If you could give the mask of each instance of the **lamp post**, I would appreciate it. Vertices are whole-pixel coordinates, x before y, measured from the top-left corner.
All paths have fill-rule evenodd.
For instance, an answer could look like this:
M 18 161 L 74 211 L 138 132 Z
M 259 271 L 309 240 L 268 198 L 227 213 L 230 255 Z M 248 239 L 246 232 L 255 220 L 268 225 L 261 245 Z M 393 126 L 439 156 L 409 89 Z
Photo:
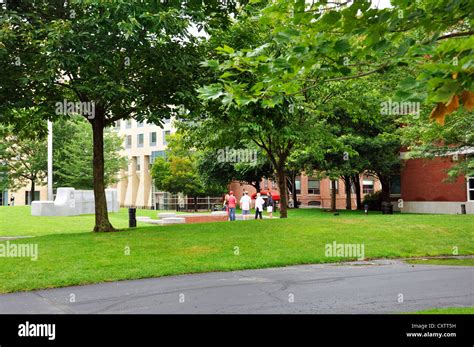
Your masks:
M 53 123 L 50 121 L 48 121 L 48 170 L 47 185 L 47 189 L 48 201 L 53 201 Z

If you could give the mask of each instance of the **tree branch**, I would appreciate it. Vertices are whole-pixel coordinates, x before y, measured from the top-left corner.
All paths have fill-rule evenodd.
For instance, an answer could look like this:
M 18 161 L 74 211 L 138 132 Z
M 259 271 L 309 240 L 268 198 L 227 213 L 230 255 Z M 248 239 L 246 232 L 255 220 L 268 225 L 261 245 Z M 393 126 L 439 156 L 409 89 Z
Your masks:
M 437 37 L 437 41 L 451 38 L 456 37 L 461 37 L 474 35 L 474 31 L 470 30 L 472 31 L 462 32 L 460 32 L 448 34 L 447 35 L 441 36 L 438 39 Z

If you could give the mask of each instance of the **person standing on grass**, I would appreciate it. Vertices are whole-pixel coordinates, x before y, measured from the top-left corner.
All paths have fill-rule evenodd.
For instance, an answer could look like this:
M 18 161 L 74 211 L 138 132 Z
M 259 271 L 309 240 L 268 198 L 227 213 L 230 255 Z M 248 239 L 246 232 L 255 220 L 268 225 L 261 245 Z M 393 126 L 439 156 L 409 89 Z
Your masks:
M 260 193 L 257 193 L 255 204 L 255 208 L 256 212 L 255 215 L 255 219 L 259 218 L 262 219 L 263 206 L 265 202 Z
M 271 193 L 269 193 L 267 201 L 267 212 L 269 216 L 269 218 L 272 218 L 272 216 L 274 205 L 274 199 L 273 201 Z
M 10 206 L 14 206 L 15 201 L 15 197 L 12 195 L 10 199 Z
M 243 219 L 246 220 L 250 214 L 250 211 L 251 199 L 246 191 L 244 191 L 243 195 L 240 200 L 240 207 L 241 205 Z
M 229 194 L 226 194 L 224 198 L 224 203 L 223 201 L 224 209 L 227 213 L 228 217 L 229 216 L 228 203 Z
M 232 190 L 229 194 L 228 201 L 229 215 L 230 221 L 235 221 L 235 212 L 236 208 L 237 200 L 234 195 L 234 193 Z

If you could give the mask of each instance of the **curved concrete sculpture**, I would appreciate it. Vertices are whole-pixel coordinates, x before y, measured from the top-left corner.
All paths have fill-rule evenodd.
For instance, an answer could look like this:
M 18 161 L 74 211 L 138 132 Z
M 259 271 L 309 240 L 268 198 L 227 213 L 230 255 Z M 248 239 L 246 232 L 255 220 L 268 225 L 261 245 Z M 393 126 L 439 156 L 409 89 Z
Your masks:
M 34 216 L 69 216 L 87 214 L 92 214 L 95 212 L 94 191 L 76 190 L 73 188 L 58 188 L 55 201 L 33 201 L 31 208 L 31 214 Z M 107 208 L 109 212 L 119 212 L 119 203 L 116 189 L 106 189 Z

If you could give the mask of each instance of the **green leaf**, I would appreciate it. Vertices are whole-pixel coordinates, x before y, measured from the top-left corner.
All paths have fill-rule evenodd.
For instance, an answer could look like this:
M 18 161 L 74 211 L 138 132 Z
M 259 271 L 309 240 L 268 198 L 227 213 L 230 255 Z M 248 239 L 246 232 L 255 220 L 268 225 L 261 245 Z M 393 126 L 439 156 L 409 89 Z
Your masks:
M 218 68 L 219 66 L 219 61 L 217 60 L 207 60 L 205 61 L 200 63 L 200 66 L 204 67 L 208 67 L 214 69 Z
M 218 47 L 216 50 L 221 53 L 232 54 L 235 52 L 234 49 L 224 44 L 224 46 L 222 47 Z
M 340 39 L 335 42 L 334 47 L 335 51 L 340 53 L 349 51 L 351 47 L 351 46 L 348 41 L 349 40 L 344 39 Z
M 205 99 L 215 100 L 216 99 L 223 95 L 224 95 L 221 84 L 215 83 L 217 84 L 213 84 L 202 87 L 197 90 L 199 94 L 200 98 Z
M 335 24 L 341 18 L 341 14 L 337 11 L 331 11 L 327 13 L 322 17 L 322 22 L 326 24 L 331 25 Z

